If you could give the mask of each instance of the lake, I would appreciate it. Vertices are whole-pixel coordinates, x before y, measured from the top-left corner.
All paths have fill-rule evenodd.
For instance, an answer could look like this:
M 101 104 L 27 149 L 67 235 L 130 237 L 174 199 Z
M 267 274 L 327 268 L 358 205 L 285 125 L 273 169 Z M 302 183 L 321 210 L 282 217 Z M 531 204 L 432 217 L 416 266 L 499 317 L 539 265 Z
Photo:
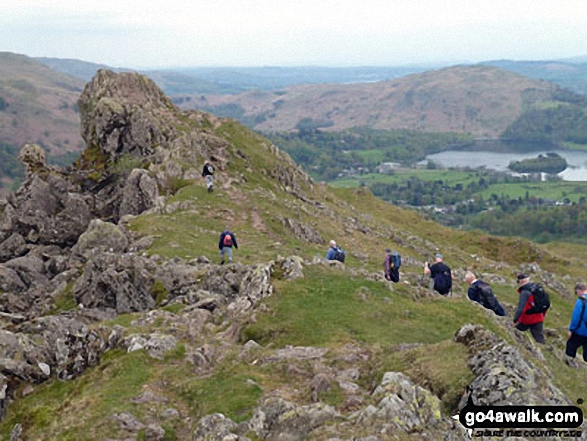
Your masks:
M 587 151 L 567 150 L 560 149 L 553 145 L 545 144 L 540 145 L 532 144 L 524 144 L 501 141 L 482 141 L 465 150 L 451 150 L 427 156 L 424 164 L 429 160 L 446 167 L 469 167 L 474 168 L 483 167 L 500 171 L 509 171 L 508 166 L 511 161 L 519 161 L 523 159 L 532 158 L 551 152 L 557 153 L 566 160 L 568 165 L 567 169 L 557 175 L 568 181 L 587 181 Z M 516 146 L 514 151 L 512 145 Z

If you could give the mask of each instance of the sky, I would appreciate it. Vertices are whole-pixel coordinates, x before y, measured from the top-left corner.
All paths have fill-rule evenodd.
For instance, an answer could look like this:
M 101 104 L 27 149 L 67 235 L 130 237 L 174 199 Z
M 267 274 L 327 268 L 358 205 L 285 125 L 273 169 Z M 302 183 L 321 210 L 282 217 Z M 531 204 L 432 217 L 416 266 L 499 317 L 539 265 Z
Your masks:
M 0 0 L 0 50 L 36 57 L 72 58 L 117 67 L 140 68 L 229 66 L 387 66 L 473 62 L 501 59 L 528 60 L 561 59 L 587 55 L 587 28 L 585 0 L 250 0 L 104 0 L 92 1 L 38 0 Z

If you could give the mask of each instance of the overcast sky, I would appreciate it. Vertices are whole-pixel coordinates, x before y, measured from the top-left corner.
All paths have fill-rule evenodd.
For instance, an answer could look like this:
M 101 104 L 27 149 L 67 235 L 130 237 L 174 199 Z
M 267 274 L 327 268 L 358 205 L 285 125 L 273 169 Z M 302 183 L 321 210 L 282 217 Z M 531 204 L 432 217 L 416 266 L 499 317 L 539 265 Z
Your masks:
M 0 51 L 14 52 L 36 57 L 72 58 L 119 67 L 139 68 L 197 66 L 282 66 L 305 65 L 346 66 L 381 66 L 432 63 L 469 62 L 498 59 L 534 60 L 555 59 L 587 55 L 586 0 L 251 0 L 99 0 L 95 1 L 35 0 L 0 0 Z

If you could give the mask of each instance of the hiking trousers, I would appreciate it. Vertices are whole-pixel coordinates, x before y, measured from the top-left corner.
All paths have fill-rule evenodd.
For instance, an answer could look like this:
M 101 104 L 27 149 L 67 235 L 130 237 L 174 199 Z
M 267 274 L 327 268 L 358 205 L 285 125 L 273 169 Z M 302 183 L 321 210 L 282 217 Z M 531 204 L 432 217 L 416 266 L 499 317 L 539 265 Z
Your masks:
M 571 336 L 568 340 L 566 344 L 566 349 L 565 353 L 570 357 L 575 358 L 578 349 L 581 347 L 583 348 L 583 360 L 587 363 L 587 337 L 579 335 L 573 332 Z
M 224 263 L 225 261 L 225 254 L 226 256 L 227 254 L 229 263 L 231 263 L 233 259 L 232 251 L 232 247 L 223 247 L 221 251 L 220 252 L 221 260 L 222 258 L 221 263 Z
M 543 322 L 527 325 L 526 324 L 518 323 L 514 326 L 521 331 L 525 331 L 530 330 L 533 337 L 536 342 L 541 344 L 545 344 L 545 338 L 543 332 Z

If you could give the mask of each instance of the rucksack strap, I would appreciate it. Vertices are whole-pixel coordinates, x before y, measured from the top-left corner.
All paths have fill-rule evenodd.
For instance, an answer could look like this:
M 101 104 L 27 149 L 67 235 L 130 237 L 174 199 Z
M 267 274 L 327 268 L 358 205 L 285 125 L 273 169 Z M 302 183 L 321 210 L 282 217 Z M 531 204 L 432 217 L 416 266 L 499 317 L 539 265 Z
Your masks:
M 571 332 L 574 332 L 581 327 L 581 324 L 585 322 L 585 323 L 587 327 L 587 323 L 585 320 L 585 313 L 587 305 L 587 299 L 583 298 L 580 298 L 580 299 L 582 303 L 582 308 L 579 320 L 579 322 L 576 328 L 572 329 Z

